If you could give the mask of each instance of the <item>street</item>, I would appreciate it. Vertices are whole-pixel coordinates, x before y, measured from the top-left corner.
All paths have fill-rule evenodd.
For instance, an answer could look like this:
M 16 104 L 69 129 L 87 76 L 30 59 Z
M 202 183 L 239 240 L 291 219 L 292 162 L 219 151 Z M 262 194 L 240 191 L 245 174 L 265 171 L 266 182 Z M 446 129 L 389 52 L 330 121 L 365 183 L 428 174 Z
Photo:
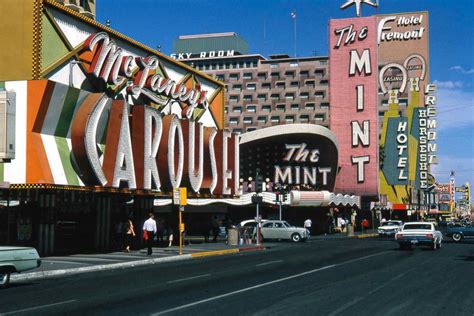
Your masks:
M 335 239 L 327 238 L 296 244 L 281 242 L 268 250 L 215 257 L 211 257 L 96 273 L 90 273 L 68 277 L 16 283 L 9 288 L 0 292 L 0 314 L 5 315 L 50 315 L 55 314 L 82 315 L 182 315 L 240 315 L 244 314 L 269 315 L 307 314 L 312 315 L 447 315 L 474 315 L 474 276 L 472 272 L 474 257 L 474 245 L 473 241 L 457 244 L 447 241 L 441 250 L 435 251 L 419 248 L 409 251 L 401 251 L 391 239 L 374 238 L 356 239 Z

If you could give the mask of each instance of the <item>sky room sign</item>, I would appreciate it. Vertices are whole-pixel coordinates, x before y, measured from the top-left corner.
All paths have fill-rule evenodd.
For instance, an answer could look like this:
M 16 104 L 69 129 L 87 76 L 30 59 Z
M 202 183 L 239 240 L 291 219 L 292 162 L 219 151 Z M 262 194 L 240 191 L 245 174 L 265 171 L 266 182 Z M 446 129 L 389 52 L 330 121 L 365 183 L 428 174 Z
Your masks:
M 80 170 L 81 179 L 85 184 L 115 187 L 127 187 L 131 189 L 151 189 L 168 192 L 175 188 L 186 186 L 196 193 L 207 193 L 225 195 L 235 194 L 238 190 L 238 143 L 229 131 L 203 126 L 198 120 L 199 114 L 209 110 L 209 105 L 206 93 L 201 87 L 200 83 L 191 76 L 181 82 L 177 82 L 167 77 L 157 56 L 138 57 L 125 53 L 108 34 L 101 32 L 90 36 L 85 42 L 85 48 L 91 53 L 88 73 L 106 93 L 91 93 L 84 99 L 73 120 L 71 133 L 72 151 Z M 98 143 L 98 131 L 103 123 L 107 125 L 103 153 Z M 164 111 L 173 105 L 179 107 L 182 113 L 164 115 Z
M 376 111 L 377 102 L 376 29 L 376 17 L 330 20 L 330 51 L 329 66 L 331 70 L 330 99 L 331 108 L 330 125 L 336 135 L 339 142 L 340 168 L 336 184 L 336 190 L 345 193 L 374 196 L 378 194 L 378 184 L 377 180 L 378 164 L 377 109 Z

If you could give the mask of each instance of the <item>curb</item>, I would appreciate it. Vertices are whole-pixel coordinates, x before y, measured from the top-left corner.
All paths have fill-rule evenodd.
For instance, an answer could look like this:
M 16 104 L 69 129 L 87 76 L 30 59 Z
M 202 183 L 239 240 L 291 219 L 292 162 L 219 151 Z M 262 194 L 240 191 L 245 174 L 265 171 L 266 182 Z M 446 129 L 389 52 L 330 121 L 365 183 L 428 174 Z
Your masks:
M 378 233 L 372 233 L 368 234 L 364 234 L 353 236 L 356 238 L 364 238 L 377 237 L 378 235 Z
M 237 248 L 211 251 L 207 251 L 182 255 L 178 255 L 162 258 L 147 259 L 141 260 L 99 265 L 96 266 L 67 269 L 54 270 L 48 271 L 34 272 L 22 274 L 16 274 L 11 276 L 11 281 L 26 281 L 57 277 L 60 276 L 74 275 L 91 272 L 96 272 L 142 266 L 161 263 L 187 260 L 200 257 L 224 255 L 228 254 L 237 253 L 243 251 L 258 251 L 268 249 L 264 246 L 257 246 L 259 247 Z
M 135 267 L 159 263 L 176 261 L 187 260 L 192 259 L 191 254 L 173 256 L 162 258 L 148 259 L 133 261 L 109 264 L 106 264 L 88 267 L 84 267 L 69 269 L 52 270 L 50 271 L 33 272 L 24 274 L 12 275 L 11 278 L 12 281 L 17 281 L 34 280 L 53 277 L 60 276 L 73 275 L 85 273 L 111 270 L 131 267 Z

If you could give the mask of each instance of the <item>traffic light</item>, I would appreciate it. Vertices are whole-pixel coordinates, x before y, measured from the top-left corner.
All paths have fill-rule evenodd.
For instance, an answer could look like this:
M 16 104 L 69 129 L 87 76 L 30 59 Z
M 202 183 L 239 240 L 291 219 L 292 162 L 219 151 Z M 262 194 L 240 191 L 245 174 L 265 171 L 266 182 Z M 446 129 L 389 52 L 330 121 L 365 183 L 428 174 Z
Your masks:
M 257 173 L 255 181 L 255 191 L 256 193 L 260 193 L 262 191 L 263 177 L 263 176 Z

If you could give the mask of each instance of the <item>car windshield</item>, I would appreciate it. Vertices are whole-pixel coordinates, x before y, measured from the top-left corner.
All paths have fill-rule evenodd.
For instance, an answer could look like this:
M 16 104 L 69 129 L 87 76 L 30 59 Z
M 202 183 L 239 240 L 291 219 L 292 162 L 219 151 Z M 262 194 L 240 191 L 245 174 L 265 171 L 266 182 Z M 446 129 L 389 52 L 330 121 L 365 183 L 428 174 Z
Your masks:
M 420 229 L 425 230 L 431 230 L 431 225 L 429 224 L 408 224 L 410 225 L 405 225 L 403 228 L 403 230 L 416 230 Z
M 397 222 L 388 221 L 388 222 L 383 223 L 382 226 L 397 226 L 400 224 Z

